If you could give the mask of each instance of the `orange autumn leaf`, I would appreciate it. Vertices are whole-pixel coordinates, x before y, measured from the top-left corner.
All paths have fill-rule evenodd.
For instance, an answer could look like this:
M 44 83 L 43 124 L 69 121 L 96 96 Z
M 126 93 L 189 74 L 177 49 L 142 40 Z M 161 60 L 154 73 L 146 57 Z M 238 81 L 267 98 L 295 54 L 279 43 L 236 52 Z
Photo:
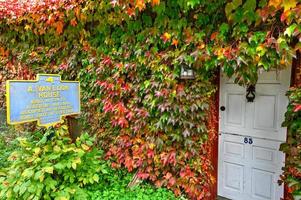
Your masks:
M 86 15 L 82 13 L 81 15 L 80 13 L 80 20 L 82 21 L 86 21 L 87 20 L 87 16 Z
M 178 45 L 179 41 L 177 39 L 173 39 L 172 42 L 172 46 L 173 44 L 176 48 Z
M 218 32 L 215 32 L 211 34 L 210 39 L 212 40 L 216 39 L 216 38 L 218 34 Z
M 71 26 L 75 27 L 77 24 L 76 18 L 73 18 L 70 22 Z
M 33 51 L 29 54 L 31 57 L 36 57 L 38 55 L 37 52 Z
M 79 7 L 76 7 L 74 10 L 75 15 L 78 19 L 80 16 L 80 11 Z
M 139 9 L 139 11 L 141 11 L 145 8 L 145 4 L 144 0 L 137 0 L 136 3 L 135 7 Z
M 159 5 L 160 4 L 160 0 L 152 0 L 152 6 Z
M 204 43 L 200 43 L 202 44 L 198 45 L 198 49 L 204 49 L 205 48 L 205 44 Z
M 54 23 L 55 21 L 55 17 L 51 14 L 50 14 L 47 21 L 46 22 L 47 25 L 50 25 Z
M 57 35 L 58 33 L 60 35 L 63 31 L 63 27 L 64 25 L 62 21 L 58 21 L 55 26 L 56 28 Z
M 126 12 L 131 18 L 131 16 L 135 16 L 135 9 L 133 8 L 127 8 Z
M 9 55 L 9 50 L 6 50 L 2 47 L 0 47 L 0 56 L 4 57 L 8 57 Z

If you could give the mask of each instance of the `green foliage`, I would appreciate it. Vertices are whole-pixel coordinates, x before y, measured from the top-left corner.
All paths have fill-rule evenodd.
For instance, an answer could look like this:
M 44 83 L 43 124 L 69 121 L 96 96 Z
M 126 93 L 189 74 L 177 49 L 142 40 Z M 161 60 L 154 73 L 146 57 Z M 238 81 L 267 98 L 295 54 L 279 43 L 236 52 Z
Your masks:
M 87 188 L 91 200 L 160 200 L 165 199 L 172 200 L 177 199 L 172 192 L 164 188 L 159 188 L 157 189 L 148 184 L 142 183 L 129 189 L 127 186 L 130 182 L 132 178 L 132 175 L 128 173 L 123 170 L 114 170 L 110 169 L 110 172 L 107 176 L 106 182 L 101 182 L 104 184 L 95 184 Z
M 0 127 L 0 168 L 2 168 L 7 167 L 9 163 L 8 164 L 7 159 L 12 151 L 14 151 L 17 145 L 15 145 L 14 141 L 8 140 L 5 138 L 13 131 L 9 131 L 7 127 Z
M 7 167 L 10 165 L 11 161 L 8 160 L 8 158 L 12 152 L 18 149 L 19 147 L 18 143 L 19 143 L 16 138 L 21 137 L 19 136 L 26 137 L 30 140 L 32 140 L 35 138 L 34 135 L 30 135 L 28 131 L 29 130 L 24 130 L 20 129 L 20 131 L 17 126 L 16 128 L 11 126 L 2 125 L 1 127 L 0 125 L 0 169 Z
M 62 126 L 56 130 L 48 129 L 40 141 L 31 141 L 26 138 L 19 138 L 19 148 L 11 154 L 9 158 L 11 165 L 2 172 L 1 182 L 3 187 L 0 194 L 2 198 L 11 199 L 70 199 L 71 196 L 75 199 L 83 199 L 87 198 L 88 194 L 83 188 L 87 185 L 99 182 L 103 173 L 107 173 L 105 170 L 105 162 L 100 160 L 100 153 L 97 149 L 92 148 L 93 140 L 85 133 L 73 143 L 67 135 L 67 126 Z
M 130 200 L 135 199 L 139 200 L 150 199 L 170 199 L 168 200 L 176 199 L 171 191 L 161 188 L 157 189 L 148 184 L 142 183 L 132 188 L 127 188 L 128 183 L 131 182 L 132 175 L 123 170 L 115 170 L 111 168 L 109 162 L 103 160 L 102 151 L 92 147 L 94 139 L 86 134 L 84 134 L 73 143 L 68 136 L 66 126 L 61 126 L 60 128 L 47 130 L 43 137 L 42 130 L 38 131 L 33 134 L 22 134 L 22 138 L 15 138 L 20 132 L 6 127 L 1 136 L 1 154 L 0 189 L 0 199 L 56 199 L 105 200 L 118 199 Z M 7 142 L 2 146 L 3 141 Z
M 287 184 L 289 188 L 289 192 L 293 195 L 295 199 L 300 199 L 301 195 L 301 161 L 300 163 L 301 157 L 301 88 L 291 88 L 287 94 L 289 97 L 290 102 L 288 106 L 288 109 L 285 115 L 285 121 L 282 126 L 289 128 L 288 129 L 287 143 L 283 143 L 281 146 L 281 150 L 286 154 L 286 164 L 282 178 L 283 181 Z

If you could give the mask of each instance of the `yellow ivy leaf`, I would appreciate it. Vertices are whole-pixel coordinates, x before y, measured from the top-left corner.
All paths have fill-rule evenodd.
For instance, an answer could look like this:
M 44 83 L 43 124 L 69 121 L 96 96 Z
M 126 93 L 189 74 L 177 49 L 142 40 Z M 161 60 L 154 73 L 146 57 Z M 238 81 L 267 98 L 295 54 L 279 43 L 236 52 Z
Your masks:
M 28 178 L 33 176 L 34 172 L 32 169 L 25 169 L 21 175 L 21 176 L 25 177 L 29 177 Z
M 93 175 L 93 180 L 96 182 L 100 181 L 99 180 L 99 176 L 96 174 Z
M 44 167 L 43 170 L 44 171 L 48 173 L 53 174 L 53 167 L 52 166 L 50 167 Z
M 61 148 L 60 147 L 56 145 L 56 146 L 53 147 L 53 151 L 56 152 L 60 152 L 61 150 Z
M 71 165 L 73 169 L 76 169 L 76 165 L 77 167 L 76 163 L 73 162 Z
M 85 145 L 87 144 L 82 144 L 81 146 L 84 150 L 88 151 L 86 150 L 89 150 L 89 146 Z
M 150 149 L 154 149 L 155 145 L 154 143 L 150 143 L 149 146 Z
M 270 0 L 269 2 L 269 6 L 274 6 L 272 7 L 278 8 L 280 6 L 281 2 L 281 0 Z
M 69 198 L 65 197 L 60 197 L 57 199 L 62 200 L 69 200 Z
M 39 177 L 39 179 L 41 183 L 44 179 L 44 174 Z
M 31 26 L 27 24 L 24 28 L 26 31 L 31 30 Z
M 139 11 L 143 10 L 145 8 L 145 4 L 144 0 L 137 0 L 136 3 L 135 7 L 139 9 Z
M 34 149 L 35 155 L 39 154 L 41 150 L 38 146 L 37 148 Z
M 292 8 L 296 7 L 297 3 L 296 0 L 283 0 L 282 5 L 284 8 L 284 12 L 291 9 Z
M 64 130 L 68 130 L 68 126 L 67 125 L 63 125 L 60 127 Z
M 81 158 L 79 157 L 77 157 L 73 162 L 77 164 L 81 163 Z

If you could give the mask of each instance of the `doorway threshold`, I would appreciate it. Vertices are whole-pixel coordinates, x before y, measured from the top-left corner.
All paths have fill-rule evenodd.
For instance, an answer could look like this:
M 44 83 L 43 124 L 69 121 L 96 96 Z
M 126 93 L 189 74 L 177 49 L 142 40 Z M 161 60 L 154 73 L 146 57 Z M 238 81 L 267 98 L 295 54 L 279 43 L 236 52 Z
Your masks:
M 218 196 L 217 200 L 231 200 L 229 199 L 224 197 Z

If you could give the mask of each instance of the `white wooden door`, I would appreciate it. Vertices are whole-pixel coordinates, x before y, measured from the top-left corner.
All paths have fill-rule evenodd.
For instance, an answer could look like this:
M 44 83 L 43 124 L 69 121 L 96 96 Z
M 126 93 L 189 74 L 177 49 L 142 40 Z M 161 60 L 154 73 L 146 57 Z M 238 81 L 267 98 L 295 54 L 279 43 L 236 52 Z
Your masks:
M 281 127 L 281 124 L 284 120 L 284 115 L 288 101 L 285 94 L 289 87 L 290 83 L 290 69 L 279 72 L 273 71 L 260 74 L 258 83 L 256 85 L 256 96 L 254 102 L 247 102 L 246 97 L 246 88 L 234 84 L 233 81 L 221 76 L 220 95 L 220 106 L 224 106 L 224 111 L 220 111 L 219 157 L 218 168 L 218 195 L 231 199 L 240 200 L 279 200 L 283 195 L 283 185 L 279 186 L 278 182 L 281 169 L 284 165 L 285 155 L 278 150 L 280 145 L 286 138 L 286 129 Z

